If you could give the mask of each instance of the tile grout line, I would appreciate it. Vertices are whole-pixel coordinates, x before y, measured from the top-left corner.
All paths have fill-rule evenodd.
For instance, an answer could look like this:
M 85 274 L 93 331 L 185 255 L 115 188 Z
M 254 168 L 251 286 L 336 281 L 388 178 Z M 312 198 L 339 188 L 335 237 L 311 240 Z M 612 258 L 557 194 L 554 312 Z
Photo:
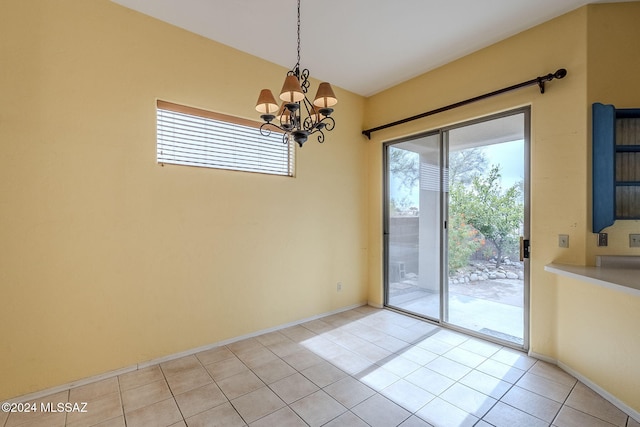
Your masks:
M 491 424 L 483 418 L 499 403 L 509 406 L 525 414 L 540 420 L 546 423 L 548 422 L 540 418 L 521 409 L 507 403 L 502 400 L 513 388 L 517 386 L 517 382 L 527 373 L 534 374 L 529 371 L 535 366 L 535 363 L 525 370 L 523 374 L 518 379 L 518 380 L 511 384 L 509 388 L 495 403 L 490 410 L 485 413 L 481 419 L 481 420 Z M 552 425 L 552 422 L 549 422 L 548 425 Z M 526 390 L 532 393 L 537 394 L 537 393 Z
M 557 384 L 564 384 L 558 381 L 559 377 L 550 377 L 539 375 L 531 370 L 539 363 L 548 363 L 535 358 L 535 362 L 525 369 L 519 367 L 525 365 L 518 359 L 514 362 L 506 363 L 498 359 L 494 359 L 500 351 L 511 347 L 500 346 L 500 348 L 488 356 L 460 347 L 469 342 L 471 338 L 478 339 L 477 337 L 468 337 L 463 341 L 451 346 L 452 340 L 449 342 L 434 337 L 434 339 L 452 347 L 440 354 L 432 352 L 437 356 L 431 362 L 424 363 L 413 362 L 420 367 L 413 371 L 423 368 L 431 370 L 450 379 L 454 382 L 435 396 L 434 398 L 439 398 L 444 400 L 441 396 L 455 385 L 460 385 L 480 393 L 485 394 L 478 390 L 461 382 L 461 380 L 471 373 L 476 372 L 488 375 L 500 381 L 504 381 L 510 383 L 505 392 L 500 395 L 490 407 L 473 425 L 478 425 L 481 421 L 493 425 L 484 419 L 497 405 L 500 402 L 527 415 L 551 425 L 557 420 L 559 414 L 565 406 L 585 415 L 608 423 L 608 421 L 574 408 L 567 404 L 571 395 L 576 389 L 580 381 L 574 378 L 575 381 L 561 403 L 556 401 L 560 405 L 551 422 L 542 419 L 524 409 L 520 409 L 504 401 L 505 396 L 512 391 L 519 381 L 526 375 L 530 375 L 544 379 Z M 401 380 L 405 379 L 407 375 L 396 374 L 396 371 L 389 371 L 399 378 L 382 388 L 378 385 L 375 389 L 363 382 L 353 374 L 349 373 L 354 369 L 346 370 L 342 368 L 333 358 L 328 358 L 319 354 L 312 350 L 309 350 L 319 358 L 318 364 L 323 362 L 346 374 L 344 378 L 349 378 L 371 389 L 375 393 L 350 408 L 344 405 L 324 389 L 342 379 L 339 379 L 321 387 L 310 379 L 291 363 L 286 361 L 283 357 L 273 351 L 270 347 L 254 337 L 248 337 L 247 339 L 256 339 L 260 349 L 265 349 L 278 360 L 293 369 L 292 373 L 269 384 L 258 375 L 254 370 L 268 362 L 259 363 L 264 359 L 257 358 L 258 365 L 250 367 L 239 357 L 239 353 L 247 354 L 238 348 L 235 352 L 225 345 L 219 347 L 224 348 L 231 353 L 231 357 L 222 360 L 230 359 L 232 357 L 238 360 L 245 368 L 259 379 L 262 385 L 259 388 L 265 387 L 277 396 L 280 401 L 284 403 L 283 407 L 277 410 L 262 416 L 252 422 L 256 422 L 286 407 L 294 413 L 307 425 L 310 424 L 290 406 L 292 404 L 307 397 L 309 395 L 301 397 L 294 402 L 288 403 L 277 394 L 271 387 L 273 383 L 297 374 L 314 384 L 319 389 L 310 394 L 315 393 L 320 390 L 343 407 L 345 411 L 334 417 L 330 420 L 324 422 L 325 424 L 331 422 L 347 413 L 351 414 L 366 424 L 366 421 L 358 416 L 352 409 L 365 402 L 373 397 L 378 396 L 387 400 L 406 411 L 409 415 L 399 423 L 405 423 L 409 419 L 414 416 L 423 421 L 427 421 L 415 414 L 430 403 L 428 402 L 415 411 L 408 409 L 391 398 L 384 395 L 382 391 Z M 420 334 L 420 337 L 409 341 L 405 340 L 408 335 L 404 335 L 404 340 L 380 328 L 386 323 L 383 321 L 375 325 L 361 321 L 369 315 L 364 313 L 359 314 L 348 319 L 335 317 L 332 322 L 325 322 L 328 327 L 333 331 L 345 331 L 347 340 L 352 336 L 359 337 L 351 331 L 341 329 L 348 325 L 363 326 L 377 332 L 384 334 L 384 339 L 390 339 L 402 341 L 403 345 L 400 349 L 393 351 L 380 345 L 368 338 L 363 339 L 368 343 L 390 354 L 377 362 L 343 345 L 345 337 L 341 334 L 327 335 L 325 337 L 328 341 L 351 354 L 362 358 L 366 360 L 369 367 L 373 369 L 385 369 L 380 362 L 388 357 L 398 358 L 403 356 L 407 349 L 416 348 L 420 348 L 428 352 L 430 351 L 417 345 L 426 337 L 430 338 L 436 333 L 446 329 L 441 327 L 426 334 Z M 501 378 L 477 369 L 477 367 L 490 360 L 499 363 L 511 368 L 521 370 L 523 373 L 512 383 Z M 437 371 L 427 367 L 427 365 L 438 358 L 442 358 L 470 369 L 470 371 L 465 374 L 459 379 L 454 379 Z M 456 349 L 461 349 L 482 357 L 484 359 L 481 363 L 474 367 L 457 361 L 447 356 L 448 353 Z M 191 356 L 195 358 L 198 367 L 204 369 L 207 377 L 220 391 L 235 412 L 245 424 L 249 424 L 236 408 L 229 397 L 220 386 L 199 357 L 197 353 L 193 353 Z M 165 362 L 160 362 L 156 365 L 160 371 L 183 421 L 186 425 L 186 419 L 182 410 L 178 404 L 174 390 L 170 387 L 167 375 L 161 363 L 170 363 L 171 359 Z M 129 424 L 124 410 L 123 391 L 120 376 L 125 373 L 116 376 L 120 405 L 125 426 Z M 282 333 L 282 336 L 299 346 L 306 348 L 298 338 L 294 339 L 280 330 L 274 332 Z M 301 326 L 315 337 L 322 337 L 325 332 L 316 332 L 301 324 L 294 326 Z M 388 328 L 396 328 L 401 329 L 406 327 L 389 320 Z M 549 400 L 555 401 L 537 392 L 520 387 L 525 391 Z M 445 400 L 446 402 L 473 416 L 473 414 L 468 412 L 456 404 Z M 625 413 L 626 417 L 625 426 L 629 427 L 631 417 Z M 66 395 L 68 401 L 72 389 L 66 389 Z M 68 424 L 68 414 L 65 414 L 64 425 Z M 3 427 L 8 424 L 9 414 L 3 423 Z M 181 393 L 182 394 L 187 392 L 205 386 L 199 386 Z M 244 396 L 256 390 L 254 390 L 236 397 L 237 398 Z M 133 388 L 139 388 L 144 386 L 144 383 Z M 210 408 L 198 413 L 199 414 L 207 411 L 213 408 Z M 500 357 L 504 360 L 512 360 L 502 357 Z M 540 369 L 546 366 L 540 365 Z M 485 350 L 485 355 L 489 352 Z M 485 395 L 491 398 L 493 396 Z M 316 319 L 322 321 L 324 319 Z
M 595 415 L 590 414 L 574 407 L 566 403 L 572 393 L 580 382 L 580 381 L 576 379 L 576 383 L 572 386 L 571 390 L 565 399 L 565 400 L 562 405 L 561 409 L 566 406 L 571 409 L 586 415 L 597 419 L 610 425 L 615 426 L 614 424 Z M 627 414 L 625 413 L 626 418 L 625 425 L 626 427 L 629 423 L 629 419 L 632 418 Z M 555 422 L 555 417 L 554 420 Z
M 407 344 L 400 349 L 396 351 L 391 353 L 390 357 L 395 355 L 395 357 L 402 357 L 402 352 L 408 348 L 420 347 L 416 344 L 422 340 L 430 338 L 437 333 L 445 329 L 436 324 L 436 329 L 435 329 L 426 334 L 424 334 L 420 337 L 415 339 L 410 342 L 404 340 L 396 337 L 379 328 L 365 324 L 365 326 L 369 327 L 386 335 L 390 337 L 398 339 L 405 342 Z M 474 372 L 477 368 L 467 366 L 445 356 L 450 351 L 456 348 L 468 341 L 467 339 L 455 345 L 445 352 L 441 354 L 434 353 L 437 357 L 433 360 L 436 360 L 441 357 L 456 363 L 458 363 L 469 368 Z M 408 410 L 401 405 L 399 405 L 392 400 L 389 400 L 394 403 L 411 414 L 407 418 L 407 419 L 415 416 L 420 419 L 424 420 L 416 414 L 421 410 L 430 403 L 428 402 L 416 411 Z M 464 385 L 459 382 L 459 380 L 454 380 L 454 383 L 452 384 L 440 393 L 433 398 L 437 398 L 448 390 L 456 384 Z M 423 368 L 428 369 L 438 374 L 443 375 L 425 366 L 429 363 L 426 364 L 418 364 Z M 490 359 L 490 357 L 487 357 L 471 352 L 472 353 L 485 358 L 485 361 Z M 374 393 L 380 395 L 386 398 L 381 392 L 381 390 Z M 445 341 L 438 340 L 437 338 L 433 338 L 445 344 L 451 345 Z M 376 362 L 372 362 L 372 364 L 383 368 L 382 366 L 377 364 Z M 501 346 L 499 350 L 498 350 L 491 355 L 493 355 L 505 347 Z M 452 405 L 465 412 L 467 411 L 455 405 Z M 478 417 L 477 416 L 478 420 L 475 424 L 482 420 L 482 417 Z M 499 400 L 500 399 L 496 399 L 496 401 L 492 407 L 496 405 Z M 453 380 L 453 378 L 448 377 L 445 375 L 446 378 Z M 382 347 L 378 347 L 384 350 L 386 349 Z M 372 342 L 371 342 L 373 345 L 378 345 Z M 417 319 L 415 320 L 421 321 L 421 319 Z M 492 409 L 488 409 L 487 414 L 488 412 Z M 335 328 L 337 326 L 331 325 Z M 398 325 L 399 328 L 403 326 Z M 400 379 L 404 379 L 402 376 Z M 371 397 L 365 400 L 365 401 L 371 398 Z M 472 416 L 474 414 L 468 414 Z M 403 423 L 406 419 L 402 421 Z
M 120 380 L 119 374 L 116 378 L 118 385 L 119 396 L 121 407 L 122 413 L 122 417 L 125 427 L 126 427 L 128 423 L 127 422 L 124 405 L 123 392 Z
M 165 382 L 173 400 L 183 421 L 184 421 L 186 425 L 186 419 L 175 397 L 177 396 L 175 394 L 169 383 L 166 373 L 165 373 L 161 363 L 158 363 L 158 367 L 163 376 Z M 196 356 L 196 361 L 197 359 L 199 364 L 200 362 L 199 360 Z M 123 412 L 124 410 L 124 404 L 123 406 Z M 188 357 L 190 356 L 186 356 L 184 357 Z M 180 359 L 176 359 L 174 360 L 178 360 Z
M 286 406 L 302 420 L 305 424 L 309 425 L 307 421 L 302 418 L 303 417 L 290 406 L 292 404 L 306 398 L 312 394 L 322 390 L 325 393 L 333 400 L 345 408 L 345 411 L 323 424 L 326 424 L 340 417 L 346 413 L 351 413 L 366 424 L 367 424 L 364 420 L 354 413 L 352 412 L 351 408 L 346 407 L 342 403 L 337 401 L 334 397 L 325 390 L 325 388 L 337 382 L 336 381 L 323 387 L 321 387 L 310 379 L 297 369 L 289 364 L 281 356 L 276 355 L 279 359 L 296 371 L 300 375 L 316 386 L 319 389 L 308 395 L 301 397 L 293 402 L 289 403 L 282 401 Z M 349 377 L 359 382 L 361 381 L 349 373 L 344 371 L 323 357 L 319 356 L 323 361 L 328 363 L 332 366 L 344 373 Z M 308 331 L 314 334 L 314 336 L 319 336 L 321 335 L 305 327 L 304 324 L 299 325 L 303 327 Z M 334 343 L 355 354 L 355 352 L 344 346 L 331 340 Z M 271 388 L 269 384 L 265 385 L 282 400 L 278 394 Z M 295 341 L 283 333 L 283 335 L 297 344 L 300 343 Z M 340 326 L 331 325 L 334 329 Z M 287 378 L 296 374 L 293 374 L 284 378 Z M 363 402 L 372 397 L 366 398 Z M 269 348 L 265 344 L 264 348 Z M 376 392 L 375 395 L 380 393 Z M 372 362 L 370 363 L 374 364 L 376 363 Z
M 554 421 L 555 422 L 563 408 L 569 405 L 565 405 L 568 400 L 571 394 L 575 388 L 578 383 L 578 379 L 576 381 L 571 388 L 569 392 L 561 404 L 561 405 L 550 424 L 553 425 Z
M 474 426 L 481 422 L 482 421 L 486 422 L 489 424 L 494 425 L 484 420 L 484 418 L 501 400 L 515 385 L 515 383 L 512 383 L 510 387 L 509 387 L 507 391 L 505 391 L 499 399 L 495 399 L 496 401 L 491 406 L 481 417 L 477 417 L 478 419 L 474 424 Z M 483 372 L 482 371 L 478 371 L 477 368 L 479 366 L 483 363 L 489 360 L 493 360 L 491 358 L 500 351 L 506 347 L 502 346 L 501 345 L 500 349 L 495 352 L 490 356 L 489 357 L 485 357 L 485 361 L 484 361 L 477 366 L 472 368 L 471 367 L 472 371 L 466 374 L 461 379 L 465 377 L 470 373 L 475 371 L 479 372 Z M 463 342 L 452 348 L 452 350 L 455 348 L 459 348 L 459 346 L 463 344 L 469 340 L 467 340 Z M 459 384 L 463 386 L 468 387 L 464 384 L 459 382 L 461 380 L 457 380 L 454 384 Z M 503 381 L 502 379 L 492 376 L 494 375 L 486 374 L 485 372 L 485 374 L 497 379 Z M 472 388 L 473 387 L 469 387 L 471 389 L 480 393 L 485 394 L 481 392 Z M 458 409 L 460 409 L 466 412 L 468 412 L 467 411 L 461 408 Z M 453 385 L 446 389 L 449 390 L 452 386 L 453 388 Z M 444 353 L 444 354 L 448 353 L 448 351 Z M 472 414 L 468 414 L 472 416 L 474 415 Z M 440 394 L 444 393 L 444 391 L 441 393 Z M 442 356 L 445 357 L 447 356 Z M 492 396 L 487 396 L 490 397 Z

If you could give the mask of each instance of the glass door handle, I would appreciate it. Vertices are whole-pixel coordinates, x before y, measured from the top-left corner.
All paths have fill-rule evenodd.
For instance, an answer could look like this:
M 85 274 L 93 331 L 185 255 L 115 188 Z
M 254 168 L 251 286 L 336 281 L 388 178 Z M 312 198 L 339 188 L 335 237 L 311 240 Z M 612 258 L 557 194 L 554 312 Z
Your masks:
M 524 261 L 524 259 L 526 259 L 530 258 L 530 243 L 529 239 L 525 239 L 522 235 L 520 238 L 520 261 Z

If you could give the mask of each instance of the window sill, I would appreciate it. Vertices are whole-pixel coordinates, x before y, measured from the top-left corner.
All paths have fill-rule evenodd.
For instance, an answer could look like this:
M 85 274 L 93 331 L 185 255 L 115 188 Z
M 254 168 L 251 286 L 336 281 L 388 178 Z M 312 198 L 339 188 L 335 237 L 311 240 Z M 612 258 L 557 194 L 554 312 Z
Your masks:
M 592 266 L 580 266 L 557 264 L 552 263 L 544 267 L 545 271 L 583 281 L 614 290 L 640 297 L 640 269 L 634 268 L 590 267 Z

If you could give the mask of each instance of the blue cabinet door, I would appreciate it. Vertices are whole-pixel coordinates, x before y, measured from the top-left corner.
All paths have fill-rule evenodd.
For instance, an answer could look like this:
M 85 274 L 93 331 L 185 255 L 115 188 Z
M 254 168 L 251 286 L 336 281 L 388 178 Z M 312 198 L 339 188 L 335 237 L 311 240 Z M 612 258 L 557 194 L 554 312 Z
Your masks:
M 593 208 L 592 213 L 593 217 L 592 224 L 593 232 L 598 233 L 606 227 L 613 225 L 615 219 L 615 130 L 616 110 L 613 105 L 606 105 L 599 103 L 593 103 L 592 108 L 592 186 L 593 190 L 592 197 Z

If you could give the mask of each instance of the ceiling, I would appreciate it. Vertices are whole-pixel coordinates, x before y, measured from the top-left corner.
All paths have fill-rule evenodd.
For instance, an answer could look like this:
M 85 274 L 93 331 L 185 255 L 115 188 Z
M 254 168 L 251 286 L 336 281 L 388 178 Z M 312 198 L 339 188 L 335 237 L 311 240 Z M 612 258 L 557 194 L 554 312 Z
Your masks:
M 303 0 L 301 6 L 301 66 L 310 70 L 311 76 L 364 96 L 369 96 L 586 4 L 610 2 L 619 0 Z M 111 0 L 119 4 L 290 69 L 296 63 L 296 0 Z

